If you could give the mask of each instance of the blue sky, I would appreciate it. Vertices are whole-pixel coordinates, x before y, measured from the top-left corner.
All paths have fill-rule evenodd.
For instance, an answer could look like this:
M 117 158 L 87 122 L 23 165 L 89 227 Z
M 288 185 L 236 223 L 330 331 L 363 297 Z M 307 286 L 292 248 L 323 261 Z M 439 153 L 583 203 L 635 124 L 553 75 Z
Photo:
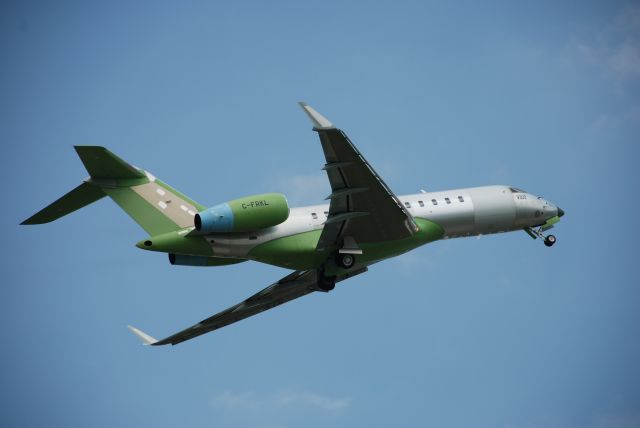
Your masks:
M 453 2 L 21 2 L 0 5 L 0 103 L 5 195 L 0 321 L 4 328 L 0 374 L 0 426 L 45 426 L 265 427 L 319 426 L 558 427 L 624 428 L 640 426 L 640 302 L 638 254 L 638 137 L 640 130 L 640 7 L 631 2 Z M 46 226 L 21 227 L 17 224 L 79 183 L 87 175 L 71 146 L 102 144 L 134 164 L 147 169 L 206 206 L 261 191 L 282 191 L 296 204 L 318 203 L 328 192 L 320 146 L 297 102 L 307 101 L 344 130 L 397 194 L 488 184 L 512 184 L 554 201 L 568 213 L 557 229 L 558 244 L 550 249 L 520 233 L 435 243 L 377 266 L 326 295 L 313 295 L 177 347 L 154 349 L 142 347 L 124 326 L 131 323 L 161 338 L 239 301 L 286 274 L 284 269 L 254 263 L 207 269 L 171 267 L 163 255 L 139 251 L 134 245 L 146 234 L 107 199 Z

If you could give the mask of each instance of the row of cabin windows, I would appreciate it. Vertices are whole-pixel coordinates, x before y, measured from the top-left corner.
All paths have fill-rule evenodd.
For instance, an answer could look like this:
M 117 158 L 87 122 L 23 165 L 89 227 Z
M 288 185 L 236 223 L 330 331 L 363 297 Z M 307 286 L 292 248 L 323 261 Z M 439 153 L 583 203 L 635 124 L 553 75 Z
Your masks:
M 314 220 L 318 219 L 318 217 L 317 213 L 313 212 L 311 215 Z M 328 211 L 324 211 L 325 218 L 326 216 L 327 218 L 329 213 Z
M 447 204 L 451 204 L 451 201 L 449 197 L 445 197 L 444 199 Z M 431 201 L 434 206 L 438 205 L 438 201 L 436 199 L 432 199 Z M 463 203 L 465 201 L 464 200 L 463 196 L 458 196 L 458 198 L 459 202 Z M 420 207 L 424 207 L 425 205 L 423 201 L 419 200 L 418 203 Z M 404 203 L 407 208 L 411 208 L 411 206 L 410 202 L 406 202 Z
M 311 213 L 313 219 L 317 221 L 318 217 L 317 213 L 313 212 L 314 213 Z M 424 207 L 425 205 L 423 201 L 419 199 L 418 203 L 420 207 Z M 447 204 L 451 204 L 451 201 L 449 197 L 445 197 L 444 199 Z M 432 199 L 431 201 L 434 206 L 438 205 L 438 201 L 436 199 Z M 464 199 L 462 195 L 457 197 L 459 201 L 459 202 L 463 203 Z M 407 208 L 411 208 L 411 206 L 410 202 L 406 202 L 404 203 Z M 324 211 L 325 218 L 326 216 L 327 218 L 329 213 L 328 211 Z

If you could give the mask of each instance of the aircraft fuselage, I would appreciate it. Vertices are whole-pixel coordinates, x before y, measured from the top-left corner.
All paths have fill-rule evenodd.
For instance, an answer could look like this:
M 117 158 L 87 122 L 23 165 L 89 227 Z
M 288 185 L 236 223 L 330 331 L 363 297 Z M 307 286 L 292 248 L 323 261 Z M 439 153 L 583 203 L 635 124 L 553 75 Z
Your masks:
M 419 224 L 420 231 L 410 238 L 359 245 L 363 252 L 356 257 L 358 266 L 366 266 L 381 260 L 398 255 L 435 240 L 492 234 L 518 230 L 543 224 L 549 219 L 558 215 L 558 208 L 544 199 L 508 186 L 485 186 L 405 195 L 397 197 Z M 292 269 L 307 269 L 318 267 L 326 258 L 326 253 L 316 249 L 320 234 L 329 211 L 329 203 L 302 207 L 292 208 L 286 221 L 274 227 L 252 233 L 212 234 L 206 236 L 215 256 L 253 260 Z

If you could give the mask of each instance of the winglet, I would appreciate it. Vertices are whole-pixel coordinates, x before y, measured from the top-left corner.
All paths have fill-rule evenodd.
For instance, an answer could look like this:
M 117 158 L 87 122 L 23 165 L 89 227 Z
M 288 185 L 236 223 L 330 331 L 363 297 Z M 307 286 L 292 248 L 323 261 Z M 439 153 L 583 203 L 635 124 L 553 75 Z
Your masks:
M 157 339 L 154 338 L 140 330 L 132 326 L 128 325 L 127 328 L 133 333 L 141 339 L 143 343 L 143 345 L 153 345 L 158 342 Z
M 311 120 L 313 124 L 315 129 L 335 129 L 334 125 L 327 119 L 310 106 L 304 102 L 299 102 L 299 104 Z

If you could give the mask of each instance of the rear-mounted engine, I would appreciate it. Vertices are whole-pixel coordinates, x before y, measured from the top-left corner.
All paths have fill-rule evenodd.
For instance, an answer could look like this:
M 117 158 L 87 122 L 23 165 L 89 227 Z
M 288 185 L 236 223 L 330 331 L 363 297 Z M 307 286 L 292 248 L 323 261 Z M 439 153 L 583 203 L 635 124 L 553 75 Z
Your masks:
M 289 217 L 289 207 L 285 196 L 277 192 L 244 197 L 214 206 L 196 214 L 194 218 L 195 228 L 199 231 L 207 233 L 251 232 L 282 224 Z

